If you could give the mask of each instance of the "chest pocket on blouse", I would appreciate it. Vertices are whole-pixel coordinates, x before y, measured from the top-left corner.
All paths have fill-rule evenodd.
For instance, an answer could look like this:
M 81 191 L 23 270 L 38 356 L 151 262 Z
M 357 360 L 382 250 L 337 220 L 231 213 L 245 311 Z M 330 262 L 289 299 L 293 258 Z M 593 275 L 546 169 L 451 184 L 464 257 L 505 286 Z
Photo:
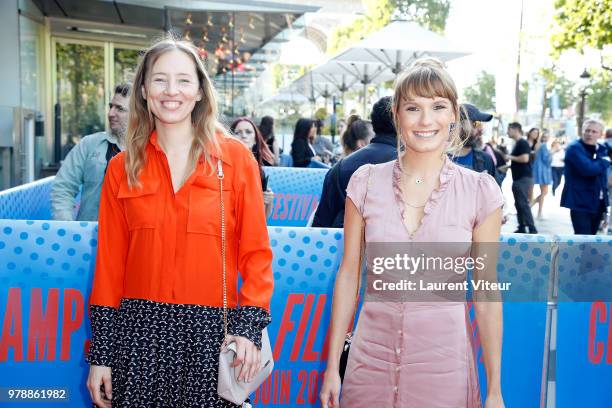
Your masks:
M 123 200 L 125 209 L 128 226 L 129 230 L 145 228 L 156 228 L 157 215 L 159 207 L 159 199 L 157 194 L 160 188 L 158 179 L 145 182 L 140 189 L 129 189 L 127 181 L 123 181 L 120 185 L 118 193 L 118 198 Z
M 219 181 L 216 176 L 199 176 L 194 181 L 190 188 L 188 220 L 187 223 L 187 232 L 221 236 L 221 210 L 219 185 Z M 223 190 L 225 223 L 227 236 L 233 235 L 234 227 L 234 207 L 233 190 L 227 186 L 228 180 L 226 176 Z

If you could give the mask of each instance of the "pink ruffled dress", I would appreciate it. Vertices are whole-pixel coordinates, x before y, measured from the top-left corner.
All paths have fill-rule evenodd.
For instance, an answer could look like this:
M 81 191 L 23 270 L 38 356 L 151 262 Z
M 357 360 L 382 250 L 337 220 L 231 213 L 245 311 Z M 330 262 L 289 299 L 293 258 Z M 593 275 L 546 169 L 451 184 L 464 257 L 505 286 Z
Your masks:
M 363 302 L 350 352 L 342 390 L 341 406 L 348 408 L 394 407 L 411 408 L 473 408 L 482 406 L 476 365 L 472 347 L 472 333 L 465 302 Z M 400 173 L 398 161 L 360 167 L 352 176 L 347 189 L 347 195 L 364 216 L 366 244 L 376 242 L 472 242 L 472 230 L 479 225 L 495 210 L 503 205 L 503 196 L 495 181 L 490 175 L 463 168 L 447 159 L 440 174 L 439 187 L 433 191 L 424 209 L 424 215 L 418 229 L 412 233 L 408 232 L 403 222 L 404 204 L 399 183 Z M 363 205 L 367 187 L 367 204 Z

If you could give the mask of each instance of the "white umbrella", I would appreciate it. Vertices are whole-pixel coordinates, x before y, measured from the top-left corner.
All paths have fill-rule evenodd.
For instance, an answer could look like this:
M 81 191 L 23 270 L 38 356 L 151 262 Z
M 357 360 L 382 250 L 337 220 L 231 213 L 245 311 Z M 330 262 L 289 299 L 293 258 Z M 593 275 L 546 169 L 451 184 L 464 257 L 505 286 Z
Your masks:
M 358 84 L 363 84 L 364 110 L 364 116 L 366 115 L 367 101 L 367 86 L 373 83 L 377 83 L 391 80 L 395 77 L 382 63 L 374 62 L 340 61 L 334 58 L 315 68 L 297 81 L 307 84 L 307 89 L 314 90 L 318 87 L 337 89 L 343 98 L 346 91 Z
M 326 73 L 319 72 L 320 67 L 316 67 L 293 82 L 290 86 L 292 88 L 313 100 L 320 96 L 326 99 L 326 107 L 328 98 L 339 92 L 342 99 L 344 99 L 344 93 L 353 87 L 358 81 L 351 76 Z
M 319 67 L 319 73 L 323 75 L 345 75 L 350 79 L 363 85 L 363 113 L 365 118 L 367 115 L 367 86 L 373 84 L 392 80 L 396 77 L 384 65 L 378 62 L 369 62 L 347 61 L 340 60 L 336 57 L 323 66 Z
M 344 51 L 333 59 L 340 61 L 356 61 L 382 64 L 396 75 L 416 59 L 425 56 L 435 57 L 443 61 L 449 60 L 471 54 L 454 44 L 446 38 L 422 27 L 416 23 L 398 20 L 392 22 L 378 31 L 372 34 L 354 46 Z
M 310 100 L 303 95 L 299 93 L 294 92 L 290 90 L 282 90 L 272 97 L 266 99 L 260 102 L 257 106 L 264 104 L 285 104 L 290 103 L 299 104 L 306 103 Z

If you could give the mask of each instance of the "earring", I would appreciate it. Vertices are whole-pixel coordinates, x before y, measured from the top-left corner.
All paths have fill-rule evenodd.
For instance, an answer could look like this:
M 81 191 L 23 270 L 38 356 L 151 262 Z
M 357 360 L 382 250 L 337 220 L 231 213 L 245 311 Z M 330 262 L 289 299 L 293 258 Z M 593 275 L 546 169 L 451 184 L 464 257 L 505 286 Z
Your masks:
M 456 125 L 455 123 L 451 123 L 449 126 L 449 131 L 448 142 L 451 142 L 453 137 L 453 135 Z

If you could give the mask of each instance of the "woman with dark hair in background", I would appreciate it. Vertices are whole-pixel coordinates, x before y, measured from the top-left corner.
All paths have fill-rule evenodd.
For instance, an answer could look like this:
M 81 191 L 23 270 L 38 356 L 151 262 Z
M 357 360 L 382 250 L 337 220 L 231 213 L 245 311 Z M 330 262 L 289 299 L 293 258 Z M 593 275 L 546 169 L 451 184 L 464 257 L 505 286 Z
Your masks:
M 280 159 L 280 149 L 274 133 L 274 119 L 270 116 L 264 116 L 261 120 L 259 130 L 261 134 L 269 149 L 273 154 L 274 161 L 267 163 L 264 159 L 264 165 L 271 166 L 278 166 Z
M 540 194 L 529 203 L 532 207 L 538 202 L 538 219 L 543 219 L 543 211 L 544 197 L 548 194 L 549 186 L 553 183 L 552 174 L 552 156 L 547 146 L 548 138 L 548 132 L 544 131 L 536 144 L 535 153 L 535 157 L 532 169 L 534 181 L 534 185 L 538 183 L 540 190 Z
M 293 141 L 291 147 L 291 152 L 294 167 L 308 167 L 312 160 L 320 160 L 319 156 L 316 155 L 314 148 L 312 144 L 314 141 L 316 134 L 316 128 L 313 120 L 305 118 L 300 118 L 296 124 Z
M 314 121 L 316 131 L 316 135 L 314 140 L 312 143 L 316 155 L 320 157 L 322 162 L 329 164 L 332 160 L 334 147 L 330 139 L 327 138 L 322 135 L 324 124 L 323 120 L 318 119 Z
M 359 119 L 358 119 L 349 126 L 342 136 L 341 143 L 342 143 L 344 155 L 347 156 L 365 146 L 369 143 L 374 134 L 371 122 Z
M 266 218 L 271 212 L 273 204 L 274 193 L 268 188 L 267 183 L 268 179 L 263 170 L 263 166 L 275 160 L 273 154 L 269 149 L 257 127 L 251 119 L 247 117 L 240 117 L 233 122 L 230 127 L 230 131 L 252 151 L 258 164 L 262 183 L 263 195 L 266 213 Z

